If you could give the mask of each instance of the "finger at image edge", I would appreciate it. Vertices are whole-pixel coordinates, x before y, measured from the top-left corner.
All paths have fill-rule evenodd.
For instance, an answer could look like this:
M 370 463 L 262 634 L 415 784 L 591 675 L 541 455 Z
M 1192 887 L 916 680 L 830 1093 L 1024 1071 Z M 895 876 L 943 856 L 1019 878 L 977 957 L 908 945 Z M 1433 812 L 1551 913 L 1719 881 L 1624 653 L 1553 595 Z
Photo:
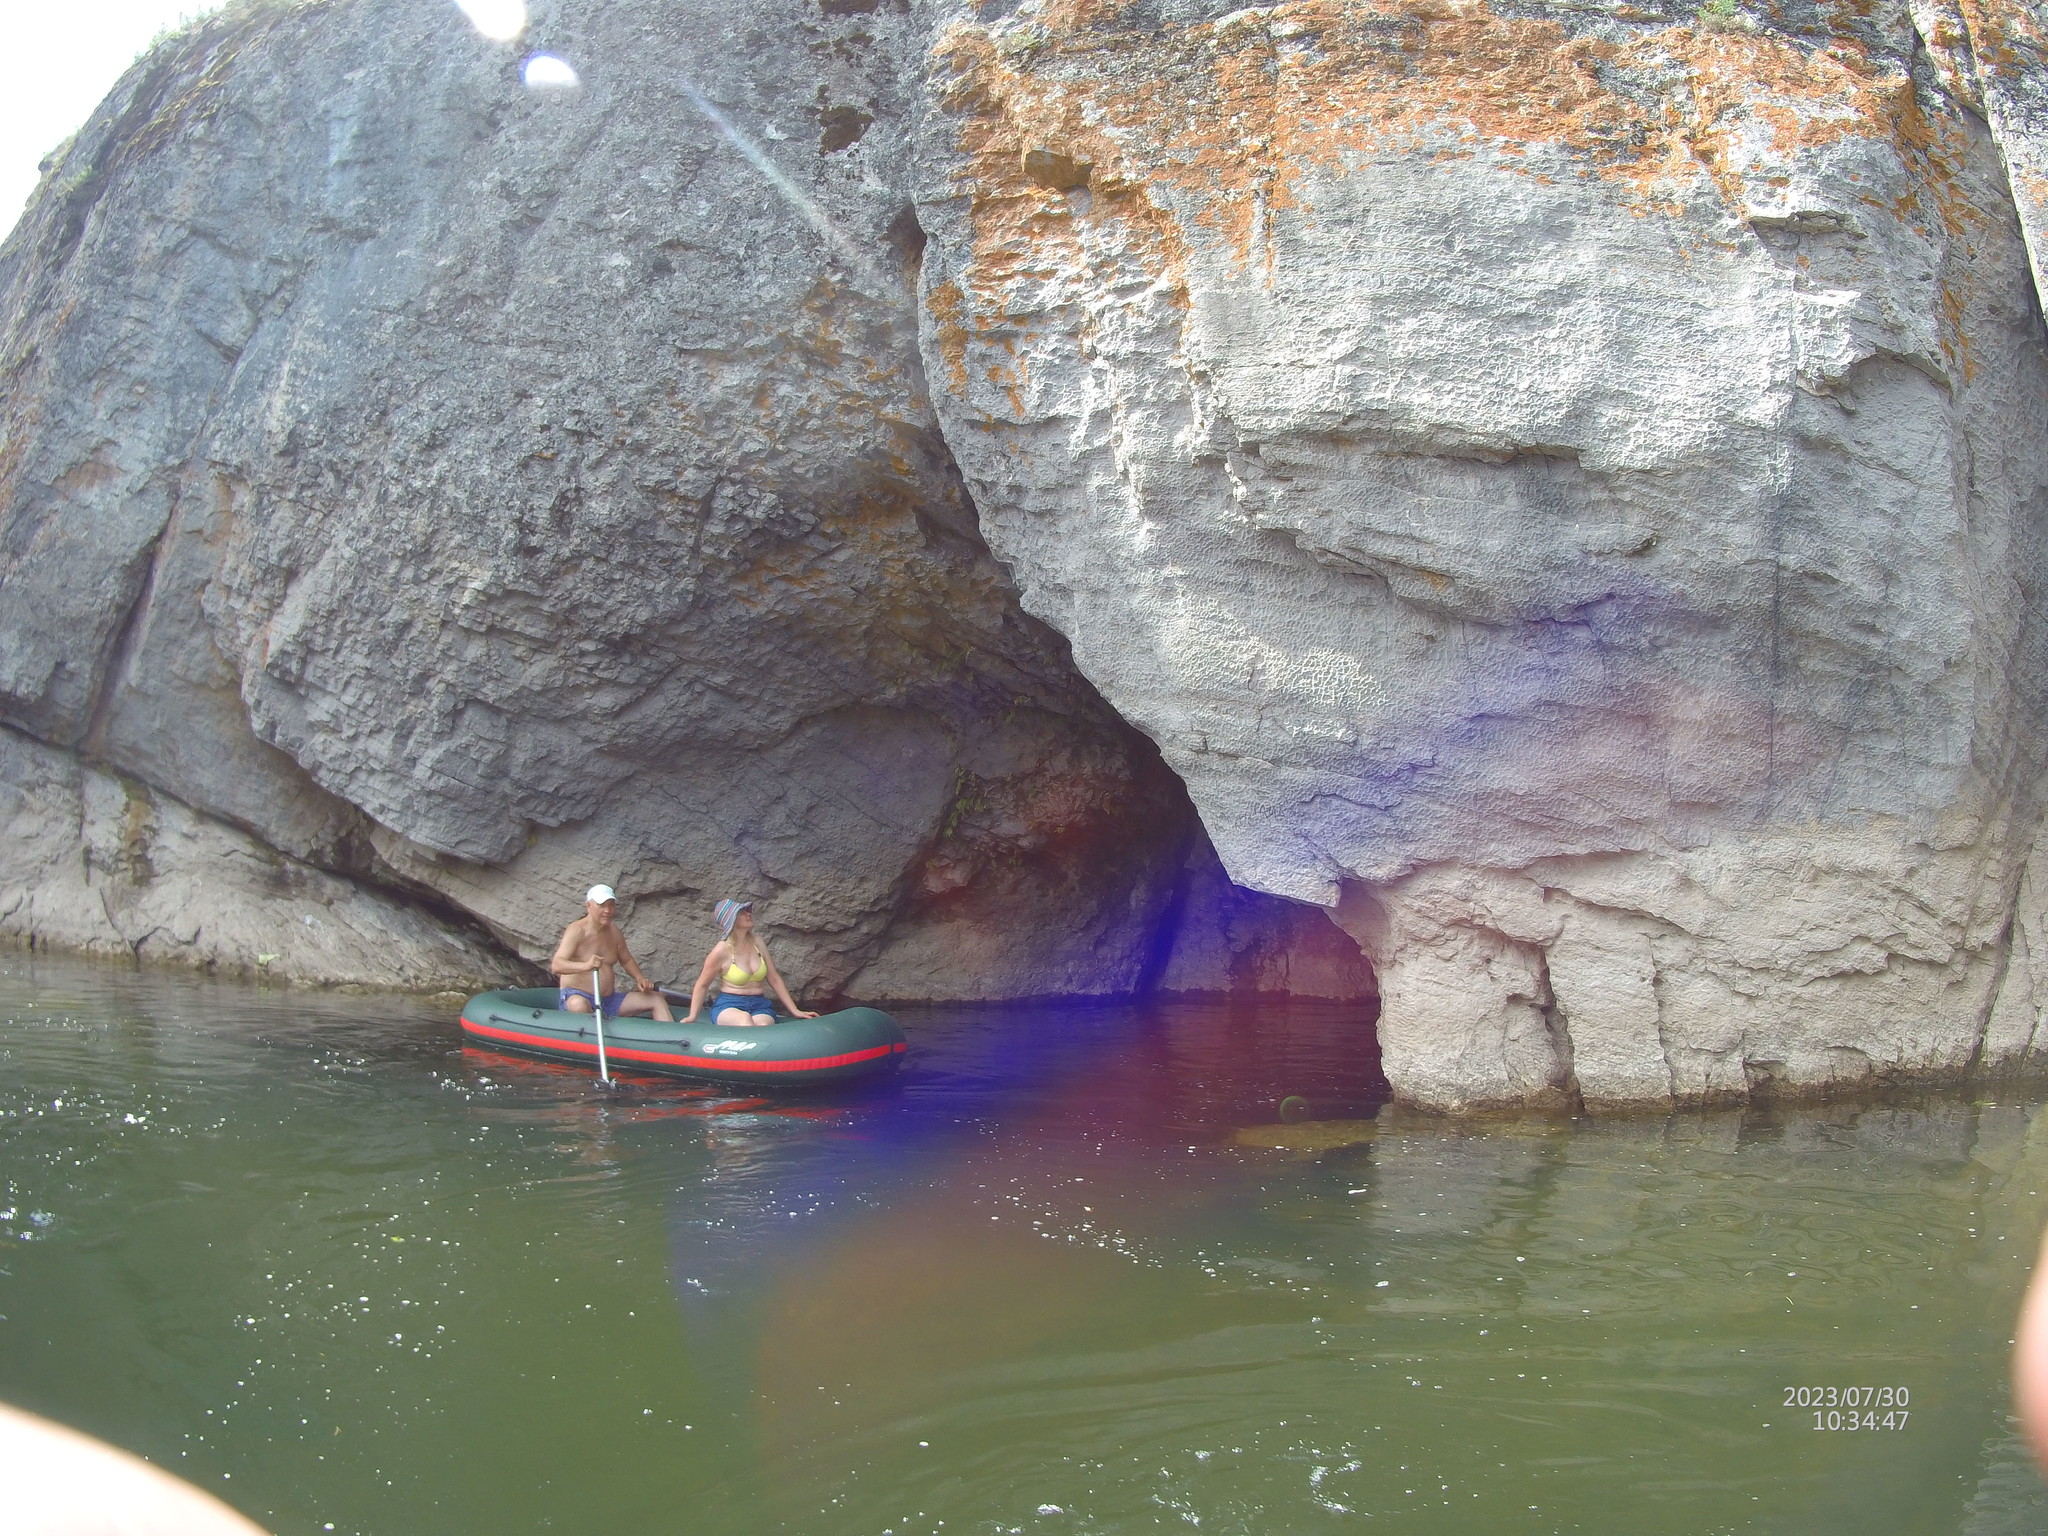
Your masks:
M 6 1529 L 14 1536 L 79 1536 L 116 1531 L 125 1536 L 267 1536 L 263 1529 L 203 1491 L 137 1457 L 81 1433 L 8 1406 L 0 1405 L 0 1486 L 7 1489 Z

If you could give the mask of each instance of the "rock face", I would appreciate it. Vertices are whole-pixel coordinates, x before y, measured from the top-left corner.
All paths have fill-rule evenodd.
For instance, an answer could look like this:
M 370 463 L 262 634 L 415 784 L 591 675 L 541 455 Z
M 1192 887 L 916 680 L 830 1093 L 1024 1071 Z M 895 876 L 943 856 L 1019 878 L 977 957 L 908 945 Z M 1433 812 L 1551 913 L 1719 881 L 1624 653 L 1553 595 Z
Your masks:
M 63 152 L 0 258 L 0 680 L 0 780 L 17 838 L 0 860 L 0 929 L 40 941 L 160 953 L 314 980 L 364 980 L 365 954 L 279 940 L 341 911 L 361 934 L 385 924 L 392 984 L 461 984 L 546 952 L 594 878 L 619 885 L 638 953 L 660 975 L 693 974 L 718 896 L 754 894 L 786 975 L 809 991 L 907 999 L 1308 985 L 1340 998 L 1371 995 L 1357 947 L 1314 908 L 1226 886 L 1179 781 L 1074 670 L 1061 637 L 1021 611 L 936 427 L 915 344 L 921 230 L 911 210 L 909 138 L 925 30 L 900 10 L 870 6 L 602 4 L 543 18 L 517 49 L 479 39 L 453 5 L 337 0 L 236 8 L 152 53 Z M 543 46 L 576 62 L 580 89 L 528 91 L 520 60 Z
M 335 0 L 234 12 L 152 54 L 65 153 L 0 258 L 0 718 L 32 826 L 108 826 L 116 792 L 424 922 L 540 954 L 592 877 L 632 890 L 635 940 L 670 972 L 694 961 L 715 896 L 754 893 L 787 970 L 817 990 L 934 998 L 1233 987 L 1359 997 L 1380 972 L 1384 1066 L 1403 1098 L 1431 1107 L 1692 1101 L 2034 1067 L 2048 1047 L 2048 876 L 2029 866 L 2041 817 L 2048 503 L 2048 364 L 2036 278 L 2048 268 L 2048 66 L 2028 12 L 1931 1 L 1843 10 L 1301 0 L 1250 9 L 1209 0 L 785 0 L 544 8 L 517 48 L 479 40 L 450 6 Z M 129 929 L 92 914 L 99 854 L 76 883 L 8 872 L 11 931 L 126 945 Z M 551 96 L 521 86 L 520 59 L 541 48 L 570 60 L 584 83 Z
M 2048 378 L 2029 244 L 2043 229 L 2041 42 L 2020 7 L 1794 9 L 1698 18 L 1633 6 L 1049 1 L 995 14 L 959 7 L 933 32 L 923 124 L 924 345 L 940 416 L 996 552 L 1112 705 L 1160 744 L 1238 883 L 1333 908 L 1380 968 L 1385 1070 L 1403 1097 L 1432 1106 L 1693 1099 L 2030 1065 L 2048 1004 L 2040 877 L 2022 879 L 2040 810 Z
M 502 970 L 503 957 L 489 944 L 399 898 L 295 860 L 230 826 L 14 733 L 0 729 L 0 893 L 7 931 L 66 948 L 143 960 L 207 964 L 268 976 L 426 990 L 467 987 Z

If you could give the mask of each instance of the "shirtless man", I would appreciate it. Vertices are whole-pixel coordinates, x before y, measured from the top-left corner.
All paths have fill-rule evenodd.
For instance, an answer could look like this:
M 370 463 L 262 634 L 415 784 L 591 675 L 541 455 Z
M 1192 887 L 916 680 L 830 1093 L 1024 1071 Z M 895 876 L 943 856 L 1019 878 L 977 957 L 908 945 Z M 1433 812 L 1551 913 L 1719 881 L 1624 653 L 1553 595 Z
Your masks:
M 593 972 L 601 972 L 603 1017 L 651 1015 L 660 1022 L 674 1022 L 667 999 L 646 979 L 616 923 L 617 898 L 611 886 L 598 883 L 587 892 L 584 917 L 567 925 L 548 968 L 560 978 L 559 1003 L 563 1010 L 575 1013 L 590 1013 L 598 1002 L 587 989 Z M 616 990 L 616 972 L 622 966 L 630 975 L 637 989 L 623 994 Z

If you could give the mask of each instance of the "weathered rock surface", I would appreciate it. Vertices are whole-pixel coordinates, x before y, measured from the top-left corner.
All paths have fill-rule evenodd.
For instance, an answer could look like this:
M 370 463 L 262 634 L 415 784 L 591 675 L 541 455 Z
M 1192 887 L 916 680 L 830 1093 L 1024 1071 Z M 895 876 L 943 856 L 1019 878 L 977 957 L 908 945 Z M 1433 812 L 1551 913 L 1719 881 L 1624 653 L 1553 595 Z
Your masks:
M 2048 364 L 2036 279 L 2048 266 L 2048 67 L 2028 12 L 1937 0 L 1853 10 L 1755 6 L 1729 19 L 1640 6 L 1117 0 L 599 4 L 542 13 L 516 50 L 476 39 L 452 8 L 331 0 L 223 18 L 151 56 L 64 155 L 0 260 L 0 712 L 47 781 L 110 775 L 379 903 L 427 895 L 536 955 L 592 877 L 636 893 L 627 918 L 659 969 L 685 968 L 717 894 L 755 893 L 790 972 L 817 989 L 924 998 L 1223 987 L 1359 996 L 1379 967 L 1385 1068 L 1403 1098 L 1429 1106 L 1686 1101 L 2031 1067 L 2048 1051 L 2048 877 L 2029 865 L 2041 820 L 2048 522 Z M 545 47 L 578 65 L 578 92 L 526 92 L 518 60 Z
M 402 900 L 314 868 L 137 784 L 79 764 L 77 759 L 0 727 L 0 922 L 5 931 L 44 944 L 92 953 L 226 967 L 249 973 L 373 986 L 471 990 L 502 975 L 503 955 Z
M 955 6 L 934 33 L 923 124 L 924 345 L 940 416 L 996 552 L 1111 704 L 1161 745 L 1236 882 L 1334 908 L 1380 968 L 1385 1070 L 1403 1097 L 1429 1105 L 1692 1099 L 2029 1065 L 2044 1047 L 2042 880 L 2021 877 L 2040 812 L 2048 392 L 2039 301 L 2047 86 L 2038 31 L 2022 7 L 1757 8 L 1726 23 L 1646 7 L 1047 2 L 994 11 Z
M 270 928 L 346 908 L 355 932 L 390 924 L 392 983 L 425 984 L 440 943 L 477 968 L 475 944 L 433 912 L 473 914 L 511 951 L 543 956 L 593 878 L 620 886 L 638 953 L 660 974 L 693 971 L 717 896 L 752 893 L 793 983 L 875 997 L 991 997 L 1287 985 L 1368 997 L 1371 972 L 1321 912 L 1224 884 L 1179 782 L 1074 670 L 1061 637 L 1021 612 L 936 427 L 918 361 L 910 136 L 926 29 L 894 6 L 598 4 L 543 15 L 516 49 L 478 39 L 453 5 L 331 0 L 233 9 L 151 54 L 62 153 L 0 259 L 0 688 L 23 843 L 0 873 L 0 929 L 43 941 L 176 954 L 309 979 L 362 979 L 362 955 L 273 939 Z M 245 929 L 248 880 L 203 878 L 202 848 L 282 871 Z M 582 88 L 548 96 L 521 85 L 520 59 L 545 46 L 577 62 Z M 111 864 L 97 852 L 120 796 L 159 828 Z M 138 936 L 168 902 L 176 939 Z

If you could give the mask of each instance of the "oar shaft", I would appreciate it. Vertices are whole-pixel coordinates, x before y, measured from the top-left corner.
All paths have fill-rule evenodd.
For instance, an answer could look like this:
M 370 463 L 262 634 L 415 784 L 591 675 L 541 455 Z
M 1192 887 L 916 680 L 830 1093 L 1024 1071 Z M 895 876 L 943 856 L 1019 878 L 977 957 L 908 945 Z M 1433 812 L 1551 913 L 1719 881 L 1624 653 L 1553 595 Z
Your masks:
M 595 1019 L 600 1075 L 603 1081 L 610 1083 L 604 1041 L 601 981 L 601 971 L 593 970 L 593 1011 Z

